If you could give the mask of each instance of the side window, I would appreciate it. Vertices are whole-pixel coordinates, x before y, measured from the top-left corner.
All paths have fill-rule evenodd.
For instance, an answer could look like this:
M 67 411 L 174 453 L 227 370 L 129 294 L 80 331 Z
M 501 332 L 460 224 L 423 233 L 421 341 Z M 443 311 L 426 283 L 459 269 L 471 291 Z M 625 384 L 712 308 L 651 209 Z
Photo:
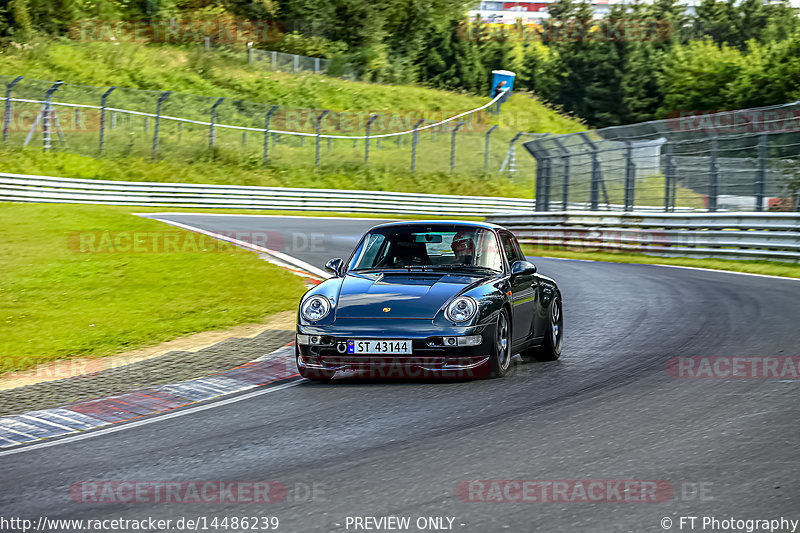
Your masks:
M 500 238 L 505 254 L 510 265 L 519 260 L 523 260 L 524 258 L 514 237 L 510 233 L 503 231 L 505 232 L 500 232 Z
M 483 230 L 479 232 L 480 244 L 476 249 L 477 255 L 476 260 L 476 264 L 494 269 L 501 272 L 503 268 L 502 258 L 494 234 L 490 231 Z

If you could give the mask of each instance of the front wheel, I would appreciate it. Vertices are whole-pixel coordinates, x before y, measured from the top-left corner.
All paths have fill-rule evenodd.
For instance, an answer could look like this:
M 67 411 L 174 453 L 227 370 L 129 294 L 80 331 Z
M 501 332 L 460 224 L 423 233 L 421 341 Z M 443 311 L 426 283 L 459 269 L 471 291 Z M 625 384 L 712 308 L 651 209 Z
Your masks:
M 492 353 L 490 359 L 491 368 L 489 377 L 494 378 L 503 377 L 507 372 L 510 366 L 511 356 L 511 333 L 510 324 L 506 310 L 502 309 L 498 316 Z
M 559 359 L 561 354 L 563 334 L 563 312 L 560 297 L 554 297 L 549 310 L 549 321 L 547 329 L 545 333 L 542 345 L 530 348 L 522 352 L 521 356 L 524 361 L 553 361 Z

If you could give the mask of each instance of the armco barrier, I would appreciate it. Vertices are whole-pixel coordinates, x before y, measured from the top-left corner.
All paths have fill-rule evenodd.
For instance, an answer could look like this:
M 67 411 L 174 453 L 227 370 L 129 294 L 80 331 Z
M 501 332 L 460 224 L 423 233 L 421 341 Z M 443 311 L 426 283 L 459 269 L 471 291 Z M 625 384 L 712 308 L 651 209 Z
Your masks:
M 443 195 L 374 191 L 290 188 L 77 179 L 0 173 L 0 201 L 124 205 L 151 207 L 181 207 L 280 210 L 455 216 L 487 216 L 487 220 L 511 228 L 523 243 L 541 246 L 633 251 L 656 255 L 742 259 L 763 259 L 800 262 L 800 214 L 723 212 L 713 213 L 658 213 L 643 210 L 631 213 L 584 211 L 544 212 L 534 213 L 534 199 Z M 587 204 L 574 204 L 573 208 L 587 208 Z
M 240 209 L 261 209 L 311 211 L 329 211 L 353 213 L 385 213 L 420 215 L 469 216 L 482 216 L 494 213 L 533 213 L 536 200 L 521 198 L 466 196 L 375 191 L 242 186 L 151 182 L 134 182 L 67 178 L 0 173 L 0 201 L 134 205 L 153 207 L 186 207 Z M 658 211 L 658 206 L 636 206 L 643 212 Z M 588 203 L 569 204 L 572 209 L 588 209 Z M 606 209 L 618 209 L 622 206 L 608 205 Z
M 523 243 L 545 248 L 562 247 L 583 250 L 631 251 L 660 256 L 713 257 L 732 259 L 755 259 L 800 262 L 800 213 L 665 213 L 629 214 L 593 212 L 564 211 L 533 214 L 513 214 L 488 216 L 486 220 L 510 228 Z
M 353 213 L 387 213 L 421 215 L 472 215 L 479 216 L 499 212 L 533 212 L 534 199 L 441 195 L 376 191 L 316 189 L 146 182 L 132 182 L 21 175 L 2 173 L 0 177 L 0 201 L 67 203 L 80 203 L 158 207 L 180 207 L 314 211 L 329 211 Z

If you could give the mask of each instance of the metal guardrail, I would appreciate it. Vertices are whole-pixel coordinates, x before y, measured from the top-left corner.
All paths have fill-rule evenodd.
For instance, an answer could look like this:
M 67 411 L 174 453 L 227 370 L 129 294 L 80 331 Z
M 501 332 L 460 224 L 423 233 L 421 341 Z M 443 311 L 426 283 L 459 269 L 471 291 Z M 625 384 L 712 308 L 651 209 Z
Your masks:
M 380 191 L 291 188 L 149 182 L 134 182 L 35 176 L 1 173 L 0 178 L 0 201 L 103 204 L 157 207 L 188 207 L 312 211 L 331 211 L 353 213 L 383 213 L 460 216 L 470 215 L 479 216 L 499 212 L 532 212 L 535 204 L 533 199 L 422 194 Z
M 523 243 L 544 248 L 560 247 L 584 250 L 628 251 L 659 256 L 712 257 L 731 259 L 755 259 L 800 262 L 800 213 L 667 213 L 637 214 L 563 211 L 531 214 L 488 215 L 487 220 L 511 229 Z
M 329 211 L 355 213 L 386 213 L 424 215 L 466 216 L 483 216 L 495 213 L 532 213 L 535 209 L 536 199 L 447 195 L 376 191 L 244 186 L 151 182 L 137 182 L 67 178 L 0 173 L 0 201 L 67 203 L 82 203 L 176 207 L 194 207 L 240 209 L 260 209 L 310 211 Z M 571 209 L 589 209 L 589 203 L 576 203 L 569 205 Z M 639 206 L 642 212 L 659 210 L 656 206 Z M 620 208 L 611 204 L 608 209 Z

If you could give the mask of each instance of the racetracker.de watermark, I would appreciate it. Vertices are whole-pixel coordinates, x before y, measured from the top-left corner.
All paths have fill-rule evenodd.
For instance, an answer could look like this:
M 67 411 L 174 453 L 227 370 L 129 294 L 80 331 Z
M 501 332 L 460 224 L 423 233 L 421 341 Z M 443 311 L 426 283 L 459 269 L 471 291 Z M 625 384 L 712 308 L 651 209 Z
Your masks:
M 217 252 L 226 253 L 247 250 L 236 245 L 235 241 L 248 245 L 253 245 L 271 250 L 279 250 L 284 248 L 286 244 L 284 236 L 278 231 L 247 231 L 219 232 L 219 238 L 204 234 L 177 230 L 167 230 L 163 231 L 108 231 L 74 232 L 67 237 L 68 248 L 73 252 L 98 254 L 113 253 L 206 253 Z
M 76 133 L 94 131 L 99 131 L 101 122 L 100 118 L 101 112 L 95 109 L 65 109 L 61 108 L 51 112 L 47 116 L 51 134 Z M 34 129 L 43 129 L 43 116 L 40 110 L 30 109 L 21 109 L 13 108 L 3 123 L 9 133 L 20 132 L 27 133 Z
M 70 499 L 76 503 L 117 503 L 140 504 L 265 504 L 283 502 L 287 496 L 287 489 L 284 484 L 276 481 L 229 481 L 207 480 L 185 481 L 81 481 L 71 484 L 69 488 Z
M 800 109 L 774 109 L 770 110 L 705 111 L 677 111 L 669 115 L 667 122 L 669 129 L 675 132 L 693 132 L 739 134 L 754 133 L 795 133 L 800 131 Z
M 457 497 L 464 502 L 519 503 L 653 503 L 673 500 L 674 490 L 672 484 L 663 480 L 526 480 L 522 479 L 512 480 L 490 479 L 486 480 L 466 480 L 459 482 L 456 488 Z
M 560 19 L 545 19 L 538 23 L 496 24 L 485 24 L 472 21 L 465 22 L 459 26 L 458 34 L 461 39 L 482 42 L 489 41 L 508 42 L 530 42 L 534 41 L 547 42 L 663 42 L 669 40 L 675 31 L 669 20 L 655 19 L 604 19 L 600 20 Z
M 800 356 L 679 356 L 668 359 L 666 365 L 666 370 L 669 375 L 676 378 L 725 379 L 800 379 Z
M 225 18 L 223 19 L 189 20 L 165 19 L 133 20 L 110 20 L 88 19 L 78 20 L 70 24 L 68 34 L 70 39 L 78 41 L 101 42 L 183 43 L 203 43 L 208 38 L 210 42 L 231 44 L 253 42 L 273 42 L 279 40 L 285 33 L 285 27 L 280 22 L 273 20 L 242 20 Z

